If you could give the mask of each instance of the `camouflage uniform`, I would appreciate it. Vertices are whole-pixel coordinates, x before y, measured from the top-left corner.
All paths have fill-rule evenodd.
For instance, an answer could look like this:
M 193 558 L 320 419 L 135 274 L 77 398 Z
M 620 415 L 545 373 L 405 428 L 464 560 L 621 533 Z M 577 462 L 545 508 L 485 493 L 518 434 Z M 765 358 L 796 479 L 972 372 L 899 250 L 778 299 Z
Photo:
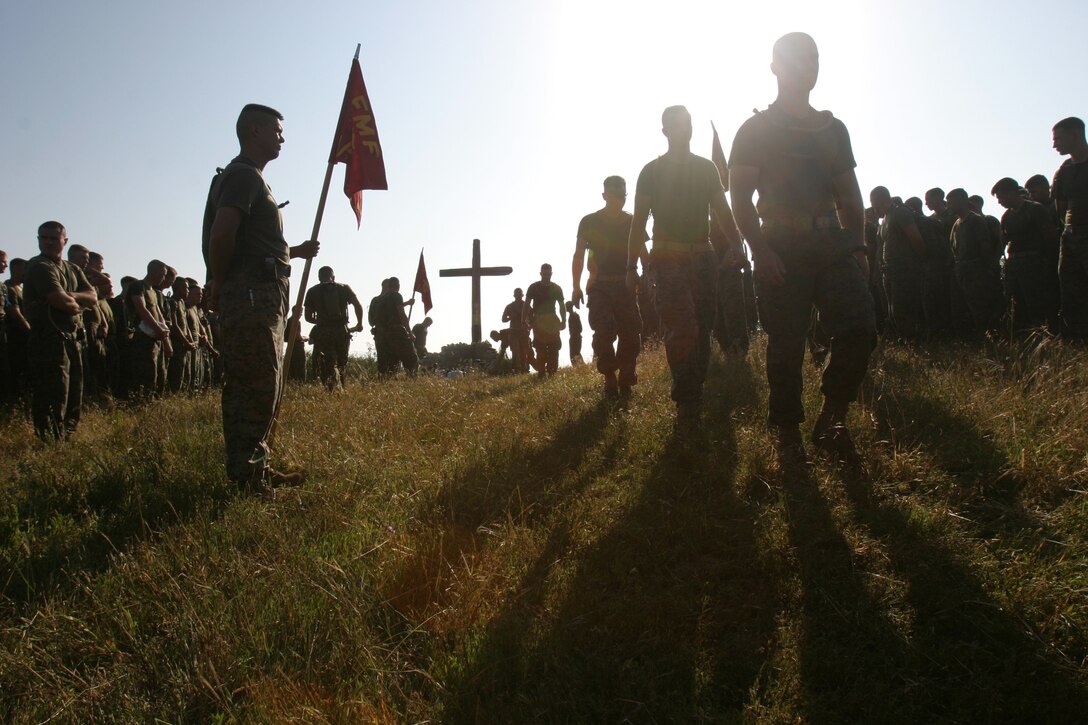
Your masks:
M 126 366 L 130 375 L 129 394 L 136 399 L 145 399 L 153 395 L 159 387 L 161 340 L 145 331 L 146 325 L 139 316 L 132 301 L 134 297 L 142 296 L 146 307 L 156 319 L 162 313 L 153 289 L 144 281 L 139 280 L 130 284 L 125 293 L 125 314 L 130 330 L 129 340 L 126 346 L 128 355 Z
M 530 347 L 529 332 L 523 321 L 523 307 L 525 303 L 523 299 L 511 301 L 504 309 L 503 319 L 508 321 L 508 327 L 510 331 L 509 342 L 513 364 L 516 372 L 527 372 L 529 368 L 528 360 L 531 352 Z
M 955 279 L 962 299 L 970 315 L 974 331 L 991 331 L 997 329 L 1003 311 L 1000 272 L 992 249 L 993 239 L 987 224 L 981 215 L 971 212 L 954 223 L 951 237 L 955 266 Z
M 763 232 L 767 246 L 779 255 L 786 271 L 783 284 L 776 288 L 756 280 L 760 322 L 768 335 L 767 372 L 769 387 L 769 422 L 786 429 L 804 421 L 802 369 L 806 339 L 814 304 L 819 311 L 821 324 L 830 340 L 830 359 L 823 373 L 821 390 L 828 402 L 841 407 L 855 400 L 876 340 L 876 325 L 873 301 L 867 281 L 853 255 L 855 251 L 834 216 L 834 177 L 854 170 L 855 163 L 846 126 L 825 111 L 814 115 L 811 121 L 799 122 L 774 105 L 745 122 L 736 135 L 729 160 L 730 168 L 738 166 L 759 168 L 757 211 L 763 222 Z
M 323 282 L 307 291 L 304 307 L 307 313 L 316 312 L 317 321 L 309 335 L 314 347 L 314 355 L 320 378 L 329 390 L 342 386 L 344 372 L 346 368 L 351 337 L 348 327 L 347 306 L 358 298 L 348 285 L 334 282 Z
M 404 302 L 401 294 L 397 291 L 389 290 L 378 297 L 378 311 L 371 324 L 377 324 L 374 329 L 375 343 L 377 349 L 379 374 L 392 375 L 396 373 L 398 366 L 402 365 L 408 373 L 414 374 L 418 368 L 418 361 L 412 341 L 400 318 Z
M 13 396 L 10 361 L 10 354 L 8 342 L 8 312 L 12 302 L 6 283 L 0 282 L 0 404 L 6 404 Z
M 269 449 L 266 441 L 279 399 L 281 367 L 289 290 L 290 249 L 283 235 L 282 217 L 271 191 L 255 163 L 239 155 L 212 182 L 205 212 L 203 243 L 206 264 L 211 227 L 219 208 L 229 206 L 240 210 L 246 219 L 239 230 L 233 262 L 219 288 L 220 347 L 224 376 L 222 407 L 227 476 L 238 483 L 264 479 L 268 472 Z
M 926 327 L 928 332 L 944 332 L 962 327 L 962 320 L 965 310 L 965 304 L 954 281 L 954 261 L 951 249 L 951 229 L 956 220 L 949 212 L 918 218 L 919 229 L 926 243 L 926 263 L 924 285 L 924 300 Z
M 712 161 L 689 152 L 682 156 L 664 155 L 648 163 L 641 171 L 636 186 L 636 210 L 646 201 L 653 218 L 651 272 L 656 283 L 654 296 L 672 379 L 671 397 L 682 417 L 701 408 L 704 382 L 710 355 L 710 338 L 715 316 L 716 296 L 717 258 L 710 242 L 709 206 L 724 190 L 717 168 Z
M 9 314 L 6 317 L 6 335 L 9 366 L 9 382 L 8 391 L 10 399 L 25 398 L 27 386 L 27 349 L 29 334 L 21 325 L 17 325 L 13 316 Z M 11 285 L 6 285 L 9 306 L 13 308 L 18 307 L 25 317 L 26 312 L 23 294 L 23 285 Z
M 1076 163 L 1070 157 L 1061 166 L 1055 174 L 1052 185 L 1053 198 L 1065 204 L 1066 212 L 1060 246 L 1059 276 L 1061 289 L 1061 314 L 1064 332 L 1071 337 L 1081 339 L 1088 338 L 1088 162 Z
M 80 419 L 82 398 L 82 340 L 84 336 L 81 314 L 67 315 L 51 308 L 45 297 L 58 290 L 70 293 L 89 291 L 91 287 L 81 269 L 66 261 L 58 262 L 39 254 L 28 262 L 24 284 L 28 319 L 31 329 L 28 341 L 28 359 L 32 396 L 31 412 L 35 431 L 39 438 L 59 440 L 74 432 Z
M 532 346 L 536 351 L 536 356 L 543 366 L 542 373 L 554 373 L 558 367 L 558 357 L 562 344 L 560 333 L 561 329 L 561 319 L 555 311 L 555 305 L 564 306 L 563 291 L 556 283 L 539 281 L 531 284 L 525 291 L 525 304 L 532 302 L 531 321 L 533 336 Z
M 164 316 L 171 327 L 171 342 L 174 354 L 168 359 L 168 386 L 170 391 L 175 392 L 187 391 L 191 388 L 193 352 L 187 349 L 187 338 L 182 334 L 188 331 L 188 307 L 184 300 L 172 296 L 167 299 Z
M 723 269 L 717 270 L 716 289 L 716 304 L 713 334 L 723 352 L 745 355 L 749 348 L 749 337 L 743 272 L 743 268 Z M 728 243 L 717 224 L 712 227 L 711 234 L 715 239 L 715 247 L 724 250 Z
M 585 244 L 588 260 L 589 277 L 586 286 L 588 314 L 587 321 L 593 333 L 591 343 L 598 371 L 605 375 L 618 374 L 618 384 L 626 387 L 637 384 L 636 363 L 641 347 L 642 319 L 637 298 L 625 285 L 627 257 L 627 244 L 633 216 L 623 210 L 614 219 L 601 210 L 585 216 L 580 222 L 577 235 Z M 571 342 L 572 361 L 575 353 Z
M 905 230 L 914 223 L 922 233 L 922 226 L 930 226 L 935 223 L 920 219 L 908 208 L 894 201 L 886 214 L 878 232 L 883 249 L 882 267 L 884 288 L 887 296 L 889 321 L 894 334 L 906 338 L 917 338 L 925 332 L 925 281 L 927 274 L 927 260 L 920 256 L 911 244 Z
M 1007 240 L 1008 251 L 1004 269 L 1005 294 L 1010 302 L 1014 328 L 1020 330 L 1047 324 L 1056 330 L 1060 300 L 1058 272 L 1050 248 L 1055 237 L 1051 216 L 1044 207 L 1032 201 L 1024 201 L 1020 208 L 1006 210 L 1001 221 L 1003 235 Z

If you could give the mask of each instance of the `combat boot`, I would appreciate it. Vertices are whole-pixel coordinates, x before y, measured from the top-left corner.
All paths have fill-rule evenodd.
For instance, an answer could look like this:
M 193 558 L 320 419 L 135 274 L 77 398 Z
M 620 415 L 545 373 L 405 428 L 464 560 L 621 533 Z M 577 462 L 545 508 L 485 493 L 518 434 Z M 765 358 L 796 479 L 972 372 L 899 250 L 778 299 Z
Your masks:
M 840 462 L 849 465 L 857 465 L 861 463 L 861 458 L 851 437 L 845 425 L 845 408 L 832 405 L 826 401 L 814 426 L 811 436 L 812 443 L 818 448 L 824 451 Z
M 614 372 L 609 372 L 604 374 L 604 397 L 608 400 L 616 400 L 619 395 L 619 388 L 616 376 Z
M 777 459 L 781 467 L 809 467 L 811 463 L 798 424 L 777 426 Z

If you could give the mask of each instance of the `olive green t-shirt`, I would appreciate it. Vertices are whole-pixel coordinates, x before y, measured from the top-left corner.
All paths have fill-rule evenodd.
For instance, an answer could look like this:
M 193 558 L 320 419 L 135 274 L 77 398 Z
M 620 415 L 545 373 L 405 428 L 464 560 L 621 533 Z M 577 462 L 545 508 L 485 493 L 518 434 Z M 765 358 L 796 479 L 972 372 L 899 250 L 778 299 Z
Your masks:
M 307 313 L 315 311 L 317 315 L 317 325 L 328 326 L 338 326 L 348 323 L 347 306 L 358 301 L 355 294 L 348 285 L 334 282 L 325 282 L 314 286 L 307 291 L 304 303 L 304 307 Z
M 203 244 L 204 257 L 207 264 L 211 227 L 218 210 L 223 207 L 234 207 L 244 215 L 236 236 L 235 258 L 246 257 L 266 258 L 271 257 L 286 265 L 290 264 L 290 250 L 283 233 L 282 216 L 278 205 L 260 171 L 252 161 L 239 155 L 212 181 L 204 217 Z
M 165 322 L 165 317 L 159 303 L 159 297 L 155 289 L 142 280 L 136 280 L 129 284 L 125 291 L 125 306 L 126 319 L 130 328 L 135 330 L 140 324 L 142 319 L 136 311 L 133 301 L 135 297 L 143 297 L 144 303 L 153 318 Z
M 29 260 L 26 269 L 26 276 L 23 284 L 26 308 L 26 317 L 32 329 L 47 329 L 54 326 L 58 330 L 67 333 L 74 333 L 82 323 L 82 313 L 68 314 L 52 308 L 46 298 L 51 294 L 58 291 L 70 293 L 90 291 L 91 287 L 82 270 L 65 260 L 56 261 L 39 254 Z
M 689 153 L 679 158 L 666 154 L 646 164 L 638 178 L 636 186 L 636 204 L 647 200 L 653 219 L 653 239 L 658 242 L 664 241 L 695 244 L 708 241 L 710 205 L 714 199 L 723 195 L 724 191 L 716 166 L 708 159 Z
M 982 216 L 972 212 L 963 218 L 957 219 L 953 225 L 951 237 L 952 249 L 954 257 L 957 262 L 974 262 L 994 259 L 991 235 L 987 225 Z
M 627 244 L 633 217 L 623 210 L 617 217 L 608 216 L 602 209 L 581 218 L 576 237 L 584 242 L 588 255 L 588 268 L 591 281 L 600 276 L 608 278 L 622 278 L 626 275 L 627 255 Z
M 886 213 L 879 231 L 880 238 L 883 243 L 884 267 L 891 273 L 920 269 L 923 262 L 922 258 L 916 251 L 907 236 L 907 229 L 912 226 L 916 226 L 915 216 L 911 210 L 899 204 L 893 204 Z
M 1055 174 L 1052 183 L 1052 198 L 1063 201 L 1066 205 L 1065 224 L 1070 226 L 1079 227 L 1088 225 L 1088 161 L 1077 163 L 1070 158 L 1064 161 Z
M 828 111 L 816 112 L 806 119 L 795 118 L 773 104 L 765 111 L 757 113 L 740 127 L 734 139 L 729 160 L 730 169 L 740 166 L 755 167 L 760 170 L 755 189 L 758 193 L 757 211 L 761 219 L 819 217 L 833 214 L 835 210 L 834 178 L 856 167 L 848 132 L 845 125 Z
M 1043 253 L 1052 251 L 1046 248 L 1047 241 L 1054 238 L 1051 218 L 1046 208 L 1036 202 L 1025 200 L 1019 209 L 1006 209 L 1001 220 L 1002 232 L 1007 241 L 1009 252 L 1014 255 L 1029 252 Z

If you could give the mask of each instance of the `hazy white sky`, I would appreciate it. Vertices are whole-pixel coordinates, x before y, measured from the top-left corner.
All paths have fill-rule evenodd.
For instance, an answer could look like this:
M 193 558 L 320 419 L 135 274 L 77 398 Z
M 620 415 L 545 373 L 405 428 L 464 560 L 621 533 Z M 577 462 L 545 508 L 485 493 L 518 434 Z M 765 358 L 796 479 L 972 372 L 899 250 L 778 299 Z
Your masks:
M 112 276 L 142 275 L 146 261 L 157 256 L 189 276 L 204 278 L 200 244 L 202 209 L 213 170 L 235 156 L 234 119 L 245 102 L 265 103 L 284 112 L 286 146 L 265 174 L 284 210 L 288 239 L 295 244 L 310 234 L 331 138 L 356 42 L 386 157 L 389 191 L 365 193 L 361 231 L 341 191 L 343 168 L 336 171 L 323 226 L 319 264 L 330 264 L 367 304 L 384 277 L 395 275 L 410 289 L 421 247 L 425 249 L 435 305 L 429 348 L 470 337 L 469 282 L 438 277 L 439 268 L 468 266 L 472 237 L 481 238 L 484 265 L 512 265 L 515 274 L 483 282 L 483 332 L 496 327 L 512 289 L 535 280 L 540 263 L 550 261 L 568 297 L 574 237 L 580 217 L 600 207 L 601 180 L 617 172 L 633 183 L 643 165 L 666 149 L 658 120 L 665 105 L 686 104 L 695 120 L 694 152 L 709 156 L 712 119 L 727 151 L 738 124 L 774 99 L 774 79 L 768 68 L 772 42 L 787 31 L 809 31 L 821 48 L 821 75 L 812 104 L 832 110 L 850 128 L 863 192 L 880 183 L 904 198 L 936 185 L 984 195 L 990 212 L 999 210 L 987 191 L 1000 176 L 1051 175 L 1061 160 L 1050 147 L 1050 128 L 1060 117 L 1088 115 L 1081 73 L 1088 6 L 1081 2 L 784 2 L 557 0 L 525 3 L 496 0 L 305 3 L 191 0 L 185 3 L 4 0 L 0 7 L 0 248 L 22 258 L 36 254 L 35 227 L 47 218 L 65 222 L 71 239 L 103 253 Z M 361 353 L 372 338 L 357 334 L 353 350 Z

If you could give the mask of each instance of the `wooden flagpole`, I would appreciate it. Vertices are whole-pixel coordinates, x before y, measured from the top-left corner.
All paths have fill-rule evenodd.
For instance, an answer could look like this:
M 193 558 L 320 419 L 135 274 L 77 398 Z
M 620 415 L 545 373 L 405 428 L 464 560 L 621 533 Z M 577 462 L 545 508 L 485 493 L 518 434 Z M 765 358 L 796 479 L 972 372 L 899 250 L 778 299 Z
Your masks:
M 295 306 L 293 307 L 286 331 L 287 343 L 285 358 L 281 365 L 280 391 L 266 441 L 271 446 L 277 427 L 278 419 L 287 386 L 288 374 L 295 347 L 299 340 L 304 299 L 313 259 L 313 257 L 306 258 L 302 276 L 298 289 Z M 330 161 L 326 171 L 310 240 L 317 240 L 319 234 L 333 171 L 336 161 Z M 358 60 L 362 45 L 358 43 L 353 60 Z M 339 128 L 339 113 L 337 119 L 337 131 L 334 131 L 334 137 Z

